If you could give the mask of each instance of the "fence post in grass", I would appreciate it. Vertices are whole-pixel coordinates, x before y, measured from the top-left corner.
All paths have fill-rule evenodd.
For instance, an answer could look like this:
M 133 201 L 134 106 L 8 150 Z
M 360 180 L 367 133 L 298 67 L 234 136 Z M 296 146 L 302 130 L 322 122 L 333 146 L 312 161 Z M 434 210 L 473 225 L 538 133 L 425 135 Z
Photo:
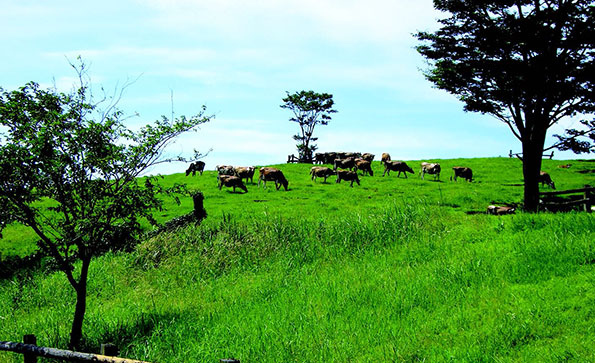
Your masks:
M 590 187 L 590 185 L 585 185 L 585 202 L 584 206 L 585 208 L 585 212 L 590 213 L 591 211 L 591 203 L 592 193 Z
M 26 344 L 37 345 L 36 335 L 28 334 L 28 335 L 24 335 L 23 339 L 23 343 Z M 23 354 L 24 358 L 24 363 L 37 363 L 37 357 L 35 354 L 31 353 L 25 353 Z
M 192 196 L 193 200 L 194 208 L 193 212 L 196 219 L 201 220 L 205 218 L 207 214 L 203 204 L 204 200 L 204 196 L 202 192 L 198 191 Z
M 119 355 L 119 351 L 116 345 L 109 343 L 105 344 L 101 344 L 100 353 L 101 355 L 114 357 Z

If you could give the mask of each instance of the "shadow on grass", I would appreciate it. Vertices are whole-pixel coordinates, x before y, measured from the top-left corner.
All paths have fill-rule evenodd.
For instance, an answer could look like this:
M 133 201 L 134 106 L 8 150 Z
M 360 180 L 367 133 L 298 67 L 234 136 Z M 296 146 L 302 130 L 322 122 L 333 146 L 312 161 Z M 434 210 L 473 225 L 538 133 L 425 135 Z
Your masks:
M 183 317 L 179 314 L 169 313 L 142 313 L 138 316 L 136 316 L 134 321 L 127 320 L 101 326 L 101 331 L 97 331 L 90 336 L 84 337 L 81 343 L 80 351 L 95 353 L 100 353 L 101 344 L 113 344 L 118 348 L 119 352 L 134 351 L 136 345 L 146 341 L 148 337 L 159 333 L 168 322 L 179 320 Z M 143 357 L 136 357 L 139 359 Z

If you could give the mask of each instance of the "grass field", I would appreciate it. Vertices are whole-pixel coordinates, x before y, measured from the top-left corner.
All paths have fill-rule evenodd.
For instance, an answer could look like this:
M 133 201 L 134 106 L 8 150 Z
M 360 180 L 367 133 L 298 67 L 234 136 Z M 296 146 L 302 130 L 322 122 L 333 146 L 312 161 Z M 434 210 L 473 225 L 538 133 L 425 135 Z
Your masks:
M 586 212 L 525 214 L 498 217 L 481 214 L 490 203 L 521 203 L 522 177 L 520 160 L 504 158 L 439 160 L 443 168 L 442 181 L 420 180 L 418 175 L 382 177 L 380 165 L 375 162 L 374 177 L 361 177 L 361 186 L 310 181 L 307 165 L 280 165 L 290 183 L 288 192 L 270 186 L 265 190 L 249 183 L 247 194 L 217 189 L 214 171 L 193 178 L 178 174 L 165 177 L 164 184 L 183 182 L 204 193 L 208 218 L 201 224 L 144 240 L 133 252 L 107 254 L 91 264 L 88 309 L 84 329 L 86 348 L 96 351 L 101 343 L 111 342 L 120 346 L 122 356 L 156 362 L 216 361 L 233 356 L 245 362 L 268 361 L 542 361 L 595 361 L 595 218 Z M 66 347 L 75 298 L 62 274 L 32 271 L 0 281 L 0 340 L 20 341 L 23 334 L 36 334 L 40 345 Z M 544 160 L 543 170 L 549 171 L 559 190 L 593 185 L 595 162 L 573 160 L 571 169 L 556 168 L 567 161 Z M 0 242 L 0 250 L 5 256 L 26 254 L 34 249 L 34 238 L 15 225 Z M 470 166 L 474 171 L 474 183 L 448 181 L 452 165 Z M 157 216 L 162 222 L 192 209 L 189 197 L 180 207 L 168 202 L 168 211 Z M 0 352 L 0 361 L 21 361 L 22 357 Z M 418 172 L 419 160 L 408 162 Z

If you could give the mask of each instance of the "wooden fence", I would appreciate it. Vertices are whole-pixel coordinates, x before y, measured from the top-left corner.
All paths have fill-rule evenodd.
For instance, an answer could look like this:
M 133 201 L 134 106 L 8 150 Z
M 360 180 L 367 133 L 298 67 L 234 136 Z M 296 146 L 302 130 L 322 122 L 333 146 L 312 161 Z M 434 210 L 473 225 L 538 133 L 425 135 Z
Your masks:
M 523 158 L 522 157 L 523 153 L 513 153 L 511 149 L 509 152 L 509 158 L 512 158 L 513 156 L 519 158 L 522 162 Z M 553 150 L 550 154 L 543 154 L 542 157 L 546 157 L 550 159 L 550 160 L 553 159 L 554 154 Z
M 101 354 L 84 353 L 67 350 L 63 350 L 54 348 L 40 347 L 36 345 L 36 337 L 33 335 L 25 335 L 23 339 L 24 343 L 18 343 L 6 341 L 0 341 L 0 351 L 6 351 L 13 352 L 17 354 L 23 354 L 24 358 L 24 363 L 37 363 L 37 357 L 41 357 L 50 358 L 63 361 L 76 362 L 92 362 L 115 363 L 149 363 L 149 362 L 112 356 L 118 354 L 118 348 L 112 344 L 101 344 Z M 240 363 L 240 361 L 234 358 L 228 359 L 221 359 L 220 363 Z
M 587 185 L 585 188 L 560 191 L 544 192 L 540 192 L 540 200 L 541 198 L 540 208 L 545 210 L 556 211 L 571 209 L 573 207 L 582 205 L 585 212 L 591 212 L 592 205 L 595 205 L 595 188 Z M 566 199 L 558 196 L 571 194 L 571 199 Z
M 132 363 L 149 363 L 147 362 L 111 356 L 111 354 L 117 354 L 117 348 L 110 344 L 102 344 L 101 349 L 101 354 L 85 353 L 46 347 L 40 347 L 36 345 L 36 337 L 33 335 L 25 335 L 24 339 L 24 343 L 18 343 L 6 341 L 0 341 L 0 351 L 8 351 L 24 355 L 24 363 L 37 363 L 37 357 L 42 357 L 55 359 L 63 361 L 77 362 Z

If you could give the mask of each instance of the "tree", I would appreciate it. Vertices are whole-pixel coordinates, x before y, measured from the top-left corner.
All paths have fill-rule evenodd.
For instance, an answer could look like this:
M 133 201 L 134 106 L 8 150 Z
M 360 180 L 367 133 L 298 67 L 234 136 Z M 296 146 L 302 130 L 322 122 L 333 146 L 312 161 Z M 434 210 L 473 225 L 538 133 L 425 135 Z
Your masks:
M 162 208 L 158 175 L 139 178 L 144 171 L 157 164 L 174 160 L 163 157 L 163 151 L 179 134 L 195 129 L 212 118 L 204 115 L 204 107 L 197 115 L 187 118 L 182 116 L 174 120 L 163 118 L 134 132 L 125 127 L 123 114 L 112 102 L 103 112 L 99 108 L 99 103 L 93 104 L 85 74 L 85 65 L 76 66 L 81 86 L 68 95 L 54 90 L 42 90 L 37 83 L 29 83 L 15 91 L 0 90 L 0 232 L 9 222 L 17 222 L 32 228 L 39 238 L 38 247 L 53 259 L 76 293 L 76 302 L 70 337 L 69 347 L 75 350 L 80 344 L 86 305 L 88 270 L 92 259 L 108 251 L 128 247 L 140 231 L 139 219 L 145 218 L 154 223 L 151 211 Z
M 327 125 L 331 118 L 330 114 L 338 112 L 333 109 L 334 102 L 331 94 L 323 93 L 316 93 L 312 91 L 301 91 L 293 94 L 287 92 L 287 97 L 283 98 L 284 103 L 279 107 L 291 110 L 294 116 L 289 120 L 299 124 L 301 132 L 293 136 L 294 140 L 299 141 L 296 145 L 299 155 L 299 161 L 312 163 L 313 158 L 313 153 L 318 147 L 310 142 L 316 142 L 318 138 L 313 137 L 314 129 L 317 124 Z
M 524 206 L 526 210 L 533 211 L 537 210 L 539 198 L 538 176 L 540 171 L 547 130 L 561 119 L 577 115 L 586 115 L 595 113 L 595 95 L 593 88 L 595 77 L 595 65 L 593 61 L 595 37 L 595 7 L 592 0 L 513 0 L 501 1 L 457 0 L 434 0 L 434 5 L 437 10 L 450 13 L 450 17 L 440 20 L 441 28 L 434 33 L 420 32 L 415 35 L 422 42 L 416 49 L 431 63 L 425 77 L 439 88 L 458 96 L 463 103 L 465 111 L 479 112 L 492 115 L 506 124 L 523 145 Z

